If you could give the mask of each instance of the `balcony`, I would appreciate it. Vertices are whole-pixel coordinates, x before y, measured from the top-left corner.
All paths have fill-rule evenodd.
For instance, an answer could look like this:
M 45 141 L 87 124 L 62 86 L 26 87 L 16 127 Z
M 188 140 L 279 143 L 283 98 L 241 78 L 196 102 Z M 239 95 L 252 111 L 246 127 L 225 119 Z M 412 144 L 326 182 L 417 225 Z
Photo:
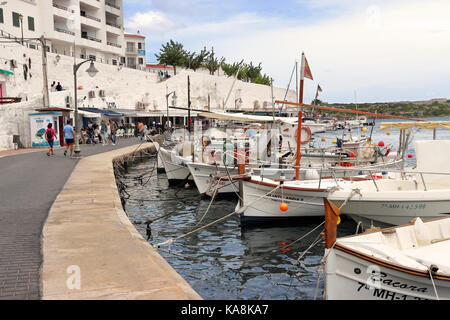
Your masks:
M 105 3 L 106 5 L 116 9 L 120 10 L 120 7 L 114 4 L 107 1 L 105 1 Z
M 74 32 L 66 30 L 61 28 L 55 27 L 54 30 L 58 32 L 68 34 L 74 36 L 75 34 Z
M 102 42 L 102 40 L 95 38 L 84 34 L 80 36 L 84 39 L 86 39 L 92 41 L 94 41 L 100 43 Z
M 118 48 L 122 48 L 122 46 L 118 44 L 111 42 L 108 41 L 107 44 L 111 46 L 117 47 Z
M 123 29 L 122 28 L 121 26 L 116 24 L 112 22 L 108 22 L 107 20 L 106 25 L 114 27 L 119 29 Z
M 64 6 L 54 3 L 53 2 L 53 7 L 66 11 L 71 13 L 75 13 L 75 11 L 68 8 Z
M 81 11 L 80 14 L 80 16 L 93 20 L 99 22 L 101 22 L 101 19 L 94 17 L 85 13 L 86 12 Z

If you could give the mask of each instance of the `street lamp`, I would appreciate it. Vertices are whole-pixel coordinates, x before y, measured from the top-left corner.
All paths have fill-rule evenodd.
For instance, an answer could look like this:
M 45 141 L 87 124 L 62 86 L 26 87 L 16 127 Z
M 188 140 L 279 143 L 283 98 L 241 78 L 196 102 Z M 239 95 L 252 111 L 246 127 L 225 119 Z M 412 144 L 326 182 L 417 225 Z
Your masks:
M 23 41 L 24 37 L 23 32 L 23 15 L 21 14 L 18 15 L 21 27 L 21 43 L 23 46 Z
M 166 94 L 166 98 L 167 114 L 167 127 L 169 130 L 169 105 L 168 100 L 169 96 L 173 94 L 172 101 L 172 105 L 174 106 L 176 102 L 177 97 L 175 91 L 169 92 L 171 93 Z
M 98 72 L 99 71 L 95 68 L 93 60 L 86 60 L 78 64 L 74 64 L 73 68 L 74 76 L 74 88 L 75 110 L 75 136 L 76 134 L 75 141 L 75 146 L 74 150 L 75 156 L 77 156 L 78 157 L 81 151 L 79 145 L 79 138 L 80 128 L 78 124 L 78 111 L 77 90 L 77 72 L 80 67 L 84 64 L 88 62 L 90 62 L 90 66 L 89 67 L 86 71 L 89 75 L 90 77 L 94 77 Z

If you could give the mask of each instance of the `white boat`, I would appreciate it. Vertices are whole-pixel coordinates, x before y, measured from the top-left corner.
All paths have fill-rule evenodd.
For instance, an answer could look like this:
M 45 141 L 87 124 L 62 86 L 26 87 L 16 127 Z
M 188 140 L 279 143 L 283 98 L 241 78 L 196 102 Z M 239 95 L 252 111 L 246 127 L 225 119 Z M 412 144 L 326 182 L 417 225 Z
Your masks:
M 415 142 L 417 165 L 415 169 L 400 173 L 395 177 L 391 177 L 387 179 L 352 182 L 341 186 L 328 194 L 328 199 L 341 209 L 341 213 L 346 214 L 367 227 L 374 225 L 378 226 L 399 225 L 407 223 L 416 217 L 433 218 L 448 216 L 450 212 L 450 167 L 447 162 L 450 157 L 450 140 L 427 140 Z
M 191 157 L 184 157 L 178 154 L 178 152 L 174 149 L 170 150 L 160 147 L 159 149 L 158 156 L 163 164 L 169 183 L 176 183 L 187 180 L 193 181 L 193 178 L 186 164 L 192 162 Z
M 242 182 L 242 191 L 240 194 L 241 200 L 237 202 L 236 210 L 241 210 L 241 220 L 242 224 L 249 224 L 263 222 L 270 222 L 276 220 L 284 220 L 288 218 L 311 217 L 318 217 L 323 216 L 323 197 L 326 197 L 330 189 L 336 187 L 336 182 L 342 184 L 348 182 L 343 179 L 328 179 L 303 181 L 299 180 L 279 182 L 258 176 L 251 176 Z M 288 204 L 288 210 L 282 211 L 280 205 L 282 203 Z
M 324 298 L 332 300 L 413 300 L 436 299 L 450 299 L 450 218 L 435 219 L 423 222 L 421 218 L 417 218 L 409 224 L 391 228 L 370 230 L 362 234 L 335 239 L 337 212 L 331 209 L 326 216 L 324 268 L 325 279 L 324 290 Z

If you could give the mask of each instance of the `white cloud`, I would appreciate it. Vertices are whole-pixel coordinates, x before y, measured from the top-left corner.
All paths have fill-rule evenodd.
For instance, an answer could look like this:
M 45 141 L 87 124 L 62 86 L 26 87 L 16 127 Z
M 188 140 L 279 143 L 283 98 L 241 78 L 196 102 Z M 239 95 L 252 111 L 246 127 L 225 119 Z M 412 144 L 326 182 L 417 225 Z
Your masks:
M 130 32 L 136 32 L 137 30 L 144 31 L 148 34 L 151 35 L 152 32 L 158 32 L 170 30 L 176 27 L 176 24 L 163 13 L 155 11 L 148 11 L 143 13 L 139 12 L 126 21 L 125 28 Z
M 356 7 L 351 0 L 338 1 L 330 0 L 311 1 L 298 0 L 315 9 L 337 7 L 340 13 L 328 20 L 322 19 L 311 22 L 310 16 L 306 25 L 301 16 L 289 19 L 246 12 L 214 22 L 202 22 L 196 19 L 178 21 L 159 12 L 152 11 L 133 17 L 126 26 L 148 31 L 146 35 L 157 41 L 166 42 L 171 38 L 182 43 L 191 50 L 213 46 L 217 55 L 226 57 L 229 62 L 244 60 L 256 63 L 262 62 L 263 70 L 275 79 L 275 85 L 282 87 L 287 85 L 295 59 L 299 60 L 302 50 L 306 53 L 315 81 L 305 80 L 305 101 L 313 99 L 318 81 L 323 89 L 322 98 L 327 101 L 352 101 L 356 89 L 359 102 L 431 98 L 431 94 L 446 98 L 450 84 L 450 40 L 450 21 L 448 17 L 450 2 L 446 0 L 432 0 L 360 1 Z

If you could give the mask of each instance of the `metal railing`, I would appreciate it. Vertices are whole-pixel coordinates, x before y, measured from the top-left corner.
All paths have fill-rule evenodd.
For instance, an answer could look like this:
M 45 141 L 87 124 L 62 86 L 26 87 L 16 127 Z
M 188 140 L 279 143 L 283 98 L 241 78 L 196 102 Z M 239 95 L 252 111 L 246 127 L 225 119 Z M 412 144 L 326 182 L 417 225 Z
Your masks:
M 67 11 L 71 13 L 75 13 L 75 11 L 68 8 L 64 6 L 54 3 L 53 2 L 53 7 L 55 7 L 59 9 Z
M 102 22 L 100 21 L 102 20 L 93 16 L 85 14 L 87 13 L 81 12 L 80 11 L 80 16 L 93 20 L 98 22 Z
M 105 1 L 105 3 L 106 5 L 117 9 L 120 10 L 120 7 L 114 4 L 107 1 Z
M 55 27 L 54 29 L 55 31 L 71 35 L 75 35 L 75 33 L 71 31 Z
M 108 45 L 113 46 L 118 48 L 122 48 L 122 46 L 118 44 L 111 42 L 107 42 Z
M 113 27 L 120 29 L 122 29 L 122 27 L 120 25 L 110 22 L 107 21 L 106 24 Z
M 101 43 L 102 41 L 102 40 L 86 35 L 85 35 L 80 36 L 84 39 L 85 39 Z

